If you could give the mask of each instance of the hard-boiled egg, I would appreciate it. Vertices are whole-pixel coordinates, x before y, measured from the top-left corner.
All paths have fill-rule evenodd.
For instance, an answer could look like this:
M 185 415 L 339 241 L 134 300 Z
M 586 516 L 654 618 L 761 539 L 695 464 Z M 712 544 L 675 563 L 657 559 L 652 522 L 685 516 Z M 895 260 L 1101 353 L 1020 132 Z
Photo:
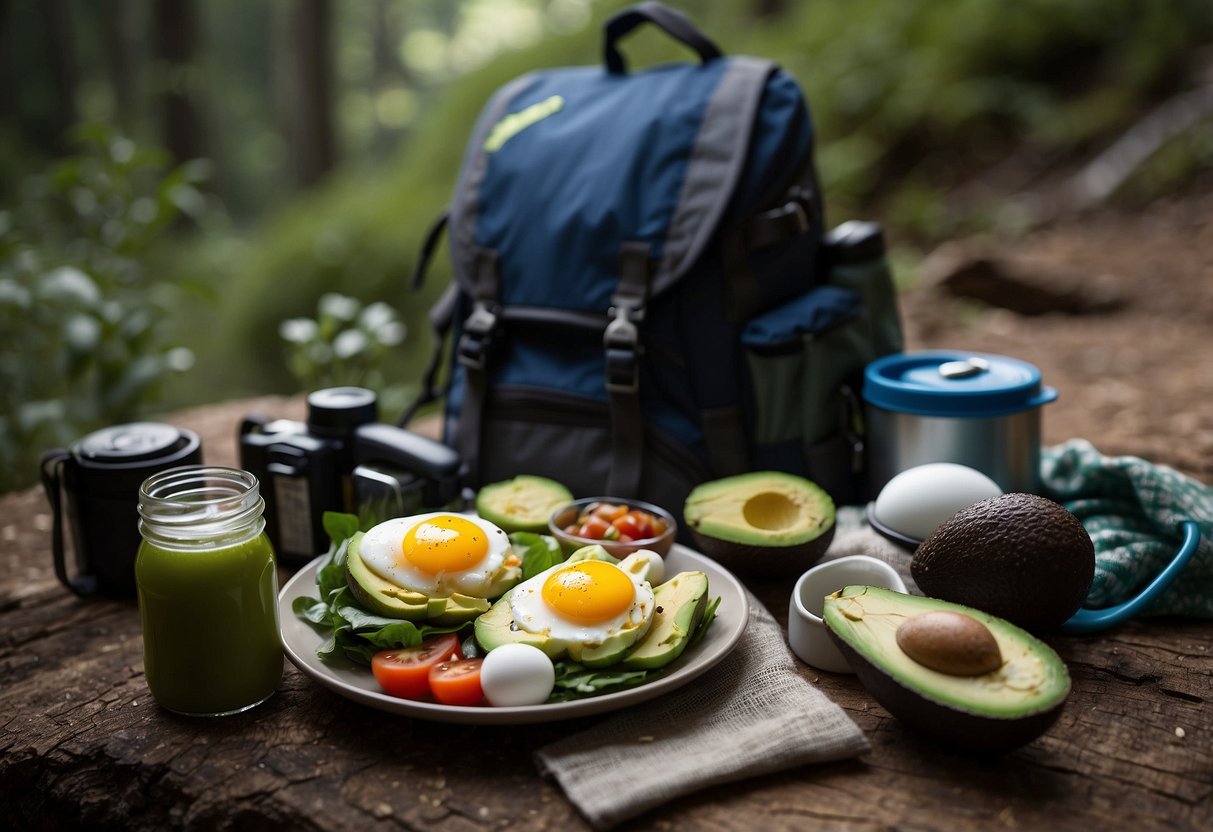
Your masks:
M 519 643 L 509 643 L 496 648 L 485 656 L 481 669 L 481 686 L 488 701 L 495 706 L 520 706 L 540 704 L 546 701 L 554 687 L 555 675 L 553 663 L 543 651 L 531 645 Z
M 896 475 L 882 488 L 873 505 L 874 518 L 883 526 L 916 541 L 921 541 L 930 535 L 933 530 L 961 509 L 981 500 L 1001 494 L 1002 490 L 994 481 L 980 471 L 963 465 L 943 462 L 925 464 L 910 468 Z

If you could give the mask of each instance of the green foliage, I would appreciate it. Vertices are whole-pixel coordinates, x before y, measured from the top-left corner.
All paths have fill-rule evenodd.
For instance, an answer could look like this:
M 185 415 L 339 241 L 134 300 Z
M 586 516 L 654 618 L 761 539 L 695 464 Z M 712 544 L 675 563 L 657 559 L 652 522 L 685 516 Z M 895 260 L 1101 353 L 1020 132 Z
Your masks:
M 358 299 L 336 293 L 327 293 L 319 298 L 316 319 L 304 317 L 286 319 L 279 326 L 279 335 L 288 346 L 288 366 L 296 379 L 306 391 L 338 386 L 358 386 L 375 390 L 380 401 L 401 406 L 408 391 L 401 385 L 388 385 L 384 372 L 384 364 L 390 355 L 390 349 L 403 342 L 406 330 L 395 309 L 381 301 L 364 306 Z
M 74 131 L 81 153 L 56 163 L 47 173 L 27 178 L 21 204 L 0 214 L 0 492 L 34 480 L 37 458 L 44 449 L 70 441 L 89 429 L 134 419 L 167 375 L 187 369 L 194 360 L 190 350 L 172 344 L 162 321 L 175 287 L 143 269 L 148 249 L 182 214 L 198 215 L 206 204 L 196 185 L 207 175 L 204 164 L 191 163 L 166 172 L 164 153 L 138 146 L 103 126 L 86 126 Z

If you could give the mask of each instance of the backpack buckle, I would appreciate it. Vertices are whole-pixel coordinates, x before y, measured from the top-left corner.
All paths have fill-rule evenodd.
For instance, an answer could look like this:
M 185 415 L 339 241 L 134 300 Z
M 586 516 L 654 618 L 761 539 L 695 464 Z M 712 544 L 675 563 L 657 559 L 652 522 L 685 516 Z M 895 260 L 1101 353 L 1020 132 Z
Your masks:
M 486 357 L 497 322 L 497 317 L 483 302 L 477 302 L 471 314 L 466 320 L 458 346 L 458 357 L 459 363 L 471 370 L 483 370 L 486 363 Z
M 604 342 L 606 365 L 606 390 L 611 393 L 636 393 L 639 388 L 639 371 L 637 358 L 640 351 L 637 323 L 643 319 L 643 308 L 622 302 L 608 310 L 611 318 L 604 332 Z

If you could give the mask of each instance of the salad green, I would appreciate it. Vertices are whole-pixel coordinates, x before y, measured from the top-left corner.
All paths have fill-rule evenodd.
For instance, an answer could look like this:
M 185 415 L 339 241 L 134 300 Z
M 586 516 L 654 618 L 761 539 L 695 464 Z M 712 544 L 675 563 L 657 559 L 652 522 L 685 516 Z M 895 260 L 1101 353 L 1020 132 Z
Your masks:
M 359 519 L 352 514 L 325 512 L 322 522 L 331 542 L 326 558 L 317 571 L 318 597 L 299 597 L 292 604 L 294 614 L 329 636 L 316 653 L 325 664 L 347 662 L 369 667 L 374 654 L 382 649 L 415 647 L 428 638 L 448 633 L 461 634 L 463 656 L 470 657 L 484 654 L 471 632 L 471 624 L 438 626 L 375 615 L 358 606 L 346 583 L 345 560 L 350 541 L 360 529 Z M 554 662 L 556 675 L 555 688 L 549 702 L 568 701 L 639 686 L 660 675 L 664 670 L 624 670 L 615 668 L 589 669 L 574 661 L 563 659 Z M 552 536 L 529 532 L 516 532 L 509 535 L 512 551 L 521 560 L 522 580 L 528 579 L 561 562 L 565 558 L 559 544 Z M 709 603 L 699 627 L 692 636 L 691 646 L 699 641 L 715 616 L 720 597 Z

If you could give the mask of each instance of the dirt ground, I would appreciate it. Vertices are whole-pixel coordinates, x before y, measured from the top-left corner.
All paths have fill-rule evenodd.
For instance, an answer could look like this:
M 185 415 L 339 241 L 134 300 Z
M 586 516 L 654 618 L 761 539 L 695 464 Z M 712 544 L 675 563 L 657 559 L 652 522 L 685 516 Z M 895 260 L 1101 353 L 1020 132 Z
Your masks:
M 1205 482 L 1213 481 L 1213 193 L 1158 203 L 1140 214 L 1105 213 L 1063 221 L 1012 242 L 970 240 L 944 246 L 924 262 L 922 283 L 902 296 L 908 348 L 940 347 L 968 349 L 1021 358 L 1040 367 L 1045 383 L 1058 389 L 1060 398 L 1043 410 L 1043 432 L 1046 445 L 1077 437 L 1086 438 L 1105 454 L 1137 456 L 1170 465 Z M 1059 310 L 1029 315 L 1009 310 L 1029 306 Z

